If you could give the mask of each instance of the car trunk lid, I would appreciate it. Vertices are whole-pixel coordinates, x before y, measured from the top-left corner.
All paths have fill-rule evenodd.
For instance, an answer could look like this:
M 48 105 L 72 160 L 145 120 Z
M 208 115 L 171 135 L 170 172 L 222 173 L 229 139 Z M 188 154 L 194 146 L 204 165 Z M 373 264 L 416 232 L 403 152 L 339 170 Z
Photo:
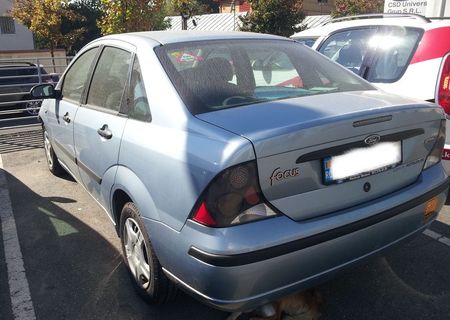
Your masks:
M 378 91 L 364 91 L 322 95 L 283 100 L 234 108 L 197 115 L 201 119 L 246 138 L 253 143 L 257 160 L 259 179 L 263 194 L 272 205 L 293 219 L 300 220 L 314 217 L 360 204 L 382 196 L 414 182 L 422 171 L 423 163 L 431 148 L 426 142 L 436 136 L 439 129 L 442 116 L 440 110 L 432 105 L 385 94 Z M 345 154 L 350 150 L 361 149 L 365 150 L 374 142 L 382 142 L 398 148 L 401 159 L 374 171 L 366 172 L 362 175 L 356 174 L 349 178 L 336 181 L 327 180 L 326 167 L 330 157 Z M 367 139 L 376 141 L 366 143 Z

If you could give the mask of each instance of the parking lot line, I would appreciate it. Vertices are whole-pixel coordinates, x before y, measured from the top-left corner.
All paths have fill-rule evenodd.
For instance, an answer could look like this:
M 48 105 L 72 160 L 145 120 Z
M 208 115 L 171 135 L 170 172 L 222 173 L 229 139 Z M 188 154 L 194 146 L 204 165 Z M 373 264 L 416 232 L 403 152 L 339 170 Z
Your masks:
M 8 282 L 12 309 L 15 320 L 31 320 L 36 319 L 36 317 L 31 297 L 28 283 L 25 271 L 24 264 L 18 237 L 16 225 L 13 213 L 5 174 L 3 168 L 2 158 L 0 153 L 0 219 L 2 230 L 2 234 L 5 257 L 8 275 Z
M 450 247 L 450 239 L 438 233 L 428 229 L 426 229 L 423 233 L 423 234 L 428 236 Z

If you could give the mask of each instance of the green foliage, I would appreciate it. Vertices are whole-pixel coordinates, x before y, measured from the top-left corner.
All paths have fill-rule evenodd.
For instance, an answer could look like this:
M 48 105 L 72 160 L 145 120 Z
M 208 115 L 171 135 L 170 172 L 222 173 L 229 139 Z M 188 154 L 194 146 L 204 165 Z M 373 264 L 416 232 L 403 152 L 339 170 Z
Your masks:
M 101 0 L 103 15 L 98 24 L 101 30 L 102 34 L 107 34 L 156 30 L 165 30 L 169 25 L 167 21 L 164 21 L 166 14 L 165 0 Z
M 384 8 L 384 0 L 369 0 L 371 1 L 363 0 L 335 0 L 336 10 L 332 14 L 333 17 L 337 17 L 361 14 L 378 13 L 382 13 Z
M 91 41 L 96 39 L 100 37 L 101 33 L 100 29 L 97 25 L 97 21 L 101 19 L 102 13 L 100 0 L 79 0 L 75 1 L 71 1 L 69 5 L 70 9 L 72 10 L 80 16 L 83 17 L 83 20 L 71 21 L 64 20 L 62 27 L 63 31 L 66 32 L 83 27 L 85 31 L 83 33 L 80 38 L 78 38 L 72 46 L 72 54 L 77 52 L 85 45 Z
M 241 30 L 262 33 L 269 33 L 288 37 L 301 29 L 295 26 L 300 24 L 304 18 L 303 9 L 303 0 L 251 0 L 250 2 L 252 10 L 251 13 L 239 18 L 242 22 Z
M 85 19 L 69 8 L 69 0 L 15 0 L 10 12 L 11 16 L 29 28 L 33 33 L 38 43 L 48 45 L 53 56 L 53 49 L 62 46 L 69 50 L 76 40 L 80 39 L 85 30 L 81 25 Z M 65 30 L 62 27 L 63 23 L 73 23 L 77 21 L 81 23 L 78 27 Z

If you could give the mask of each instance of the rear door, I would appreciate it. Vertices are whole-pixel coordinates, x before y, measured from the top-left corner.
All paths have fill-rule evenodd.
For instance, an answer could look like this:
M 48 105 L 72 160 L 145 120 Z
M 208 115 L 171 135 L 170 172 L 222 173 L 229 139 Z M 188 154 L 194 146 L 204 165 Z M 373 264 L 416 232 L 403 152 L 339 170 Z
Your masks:
M 76 160 L 73 137 L 73 132 L 74 128 L 73 121 L 85 91 L 92 66 L 98 52 L 98 46 L 81 54 L 71 66 L 64 76 L 62 87 L 62 98 L 51 104 L 47 111 L 47 121 L 45 124 L 50 133 L 50 136 L 53 137 L 53 146 L 57 154 L 59 159 L 74 176 L 78 179 L 78 169 L 76 164 Z
M 79 108 L 74 123 L 74 134 L 75 148 L 79 171 L 83 184 L 95 199 L 104 207 L 108 200 L 101 196 L 103 190 L 103 194 L 109 194 L 109 187 L 105 181 L 105 175 L 110 174 L 113 178 L 115 174 L 115 166 L 118 161 L 120 142 L 127 118 L 121 111 L 125 88 L 129 77 L 133 47 L 118 43 L 114 45 L 108 45 L 103 48 L 99 59 L 94 71 L 85 103 Z

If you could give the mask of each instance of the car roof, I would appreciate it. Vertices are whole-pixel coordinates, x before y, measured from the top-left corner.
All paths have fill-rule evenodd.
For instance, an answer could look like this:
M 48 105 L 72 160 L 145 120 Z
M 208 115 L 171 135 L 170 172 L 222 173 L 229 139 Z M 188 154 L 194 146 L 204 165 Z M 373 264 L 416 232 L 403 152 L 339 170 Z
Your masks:
M 218 40 L 249 39 L 266 39 L 290 40 L 287 38 L 278 36 L 248 32 L 232 31 L 225 32 L 217 31 L 144 31 L 146 32 L 141 32 L 118 34 L 106 36 L 97 40 L 120 40 L 132 43 L 139 41 L 151 40 L 163 45 L 167 44 L 176 43 L 195 41 Z
M 450 21 L 448 20 L 432 19 L 430 20 L 426 18 L 417 16 L 402 16 L 398 17 L 392 16 L 381 18 L 366 18 L 349 20 L 334 22 L 331 21 L 324 25 L 302 31 L 293 35 L 292 37 L 318 37 L 327 35 L 338 30 L 356 27 L 367 26 L 399 26 L 420 28 L 426 30 L 450 26 Z

